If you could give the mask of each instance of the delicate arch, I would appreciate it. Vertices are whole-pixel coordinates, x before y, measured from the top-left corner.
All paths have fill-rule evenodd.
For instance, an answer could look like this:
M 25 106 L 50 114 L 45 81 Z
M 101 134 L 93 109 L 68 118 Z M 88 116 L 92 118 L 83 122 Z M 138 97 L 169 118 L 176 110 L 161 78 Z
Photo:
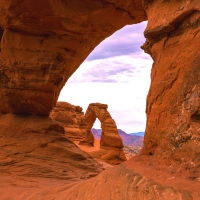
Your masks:
M 91 138 L 90 134 L 92 134 L 91 131 L 91 129 L 96 119 L 97 117 L 101 123 L 102 133 L 100 143 L 101 148 L 109 147 L 122 149 L 123 147 L 122 139 L 121 138 L 118 132 L 116 124 L 114 120 L 111 116 L 107 109 L 108 108 L 108 104 L 94 103 L 89 104 L 89 105 L 85 114 L 85 120 L 87 124 L 86 138 L 85 138 L 87 143 L 88 142 L 91 143 L 91 139 L 89 142 L 90 137 Z

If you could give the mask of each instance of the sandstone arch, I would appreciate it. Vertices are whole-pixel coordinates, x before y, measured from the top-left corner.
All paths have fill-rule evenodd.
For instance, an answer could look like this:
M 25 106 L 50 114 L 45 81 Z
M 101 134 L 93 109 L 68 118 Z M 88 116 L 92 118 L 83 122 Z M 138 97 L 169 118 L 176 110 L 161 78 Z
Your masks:
M 90 103 L 85 114 L 85 120 L 87 124 L 87 132 L 91 132 L 90 133 L 92 132 L 90 131 L 96 119 L 98 118 L 101 123 L 102 133 L 101 139 L 100 142 L 101 148 L 110 147 L 122 149 L 123 147 L 122 139 L 121 138 L 118 132 L 116 124 L 114 120 L 111 116 L 107 109 L 109 107 L 105 104 L 97 103 Z M 90 143 L 91 141 L 92 140 L 87 141 L 88 139 L 86 136 L 86 142 Z M 88 136 L 89 138 L 92 136 Z
M 102 133 L 100 141 L 100 150 L 97 151 L 97 153 L 93 153 L 93 156 L 104 160 L 109 163 L 113 164 L 117 164 L 121 163 L 126 160 L 125 153 L 124 155 L 123 148 L 123 143 L 121 138 L 118 132 L 116 124 L 114 120 L 111 116 L 107 109 L 108 105 L 107 104 L 95 103 L 90 103 L 85 114 L 85 121 L 87 125 L 87 126 L 85 134 L 85 139 L 84 143 L 89 143 L 87 144 L 93 145 L 94 143 L 94 137 L 91 131 L 91 129 L 96 119 L 98 118 L 101 123 Z
M 151 55 L 154 61 L 151 76 L 152 80 L 147 100 L 147 121 L 144 145 L 140 155 L 134 159 L 145 166 L 148 172 L 149 165 L 141 162 L 140 158 L 148 158 L 150 163 L 154 163 L 154 169 L 160 162 L 167 167 L 157 169 L 168 173 L 184 169 L 186 175 L 177 174 L 186 181 L 187 177 L 194 179 L 195 186 L 198 186 L 196 177 L 200 177 L 199 164 L 200 151 L 199 132 L 200 128 L 199 117 L 199 88 L 200 78 L 199 74 L 200 52 L 200 11 L 199 0 L 178 1 L 134 0 L 121 1 L 113 0 L 76 0 L 72 1 L 20 0 L 1 0 L 0 5 L 0 27 L 4 30 L 1 41 L 0 66 L 0 89 L 1 135 L 7 133 L 9 129 L 13 136 L 19 119 L 14 114 L 11 121 L 7 120 L 7 113 L 41 115 L 47 116 L 56 102 L 61 89 L 68 79 L 97 44 L 117 30 L 128 24 L 134 24 L 148 19 L 148 24 L 144 34 L 147 39 L 142 48 Z M 138 179 L 133 178 L 135 185 L 131 183 L 130 198 L 137 194 L 139 198 L 153 199 L 152 194 L 156 195 L 155 199 L 165 199 L 172 195 L 181 194 L 176 198 L 194 198 L 199 199 L 199 189 L 191 191 L 190 187 L 182 188 L 174 181 L 171 192 L 161 193 L 153 189 L 152 184 L 148 185 L 152 192 L 140 191 L 134 193 Z M 23 117 L 23 124 L 31 123 L 32 118 L 26 121 Z M 99 192 L 97 195 L 105 194 L 104 186 Z M 86 195 L 80 199 L 88 199 Z M 39 124 L 44 118 L 40 117 Z M 21 123 L 21 130 L 25 130 Z M 136 173 L 134 168 L 131 173 Z M 127 165 L 133 165 L 129 161 Z M 53 122 L 48 121 L 48 125 Z M 144 174 L 141 171 L 137 173 Z M 47 130 L 46 126 L 42 127 Z
M 1 63 L 0 76 L 1 83 L 0 92 L 0 112 L 5 113 L 42 115 L 48 116 L 50 112 L 55 105 L 61 90 L 70 76 L 72 75 L 93 49 L 103 40 L 119 29 L 128 24 L 138 23 L 147 19 L 141 1 L 131 1 L 123 2 L 103 0 L 74 0 L 73 2 L 60 0 L 56 1 L 52 0 L 34 0 L 36 1 L 26 0 L 19 1 L 13 0 L 9 1 L 2 0 L 0 4 L 0 26 L 4 30 L 1 43 L 1 50 L 0 59 Z

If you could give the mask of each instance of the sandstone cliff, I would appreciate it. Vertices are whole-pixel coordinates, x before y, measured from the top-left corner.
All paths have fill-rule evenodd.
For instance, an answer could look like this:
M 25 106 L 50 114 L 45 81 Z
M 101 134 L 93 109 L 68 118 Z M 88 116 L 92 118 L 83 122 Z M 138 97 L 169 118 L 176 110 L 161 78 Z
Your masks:
M 69 199 L 74 200 L 95 199 L 168 199 L 188 199 L 199 200 L 200 154 L 200 77 L 199 73 L 200 53 L 200 5 L 199 0 L 162 0 L 118 0 L 76 0 L 72 1 L 36 0 L 0 0 L 0 116 L 1 163 L 0 168 L 2 180 L 0 190 L 1 199 Z M 64 129 L 47 116 L 55 105 L 61 89 L 69 78 L 93 49 L 104 39 L 125 25 L 137 23 L 148 19 L 148 24 L 144 33 L 146 41 L 142 48 L 151 55 L 154 61 L 151 76 L 152 81 L 147 99 L 147 121 L 143 148 L 139 155 L 119 166 L 107 170 L 98 176 L 73 186 L 62 182 L 62 178 L 74 177 L 79 180 L 83 177 L 88 178 L 99 173 L 102 169 L 96 161 L 79 149 L 64 136 Z M 95 172 L 90 177 L 90 171 Z
M 102 125 L 101 125 L 103 129 L 103 133 L 100 139 L 100 145 L 97 151 L 91 152 L 88 151 L 88 153 L 96 158 L 103 160 L 111 164 L 118 164 L 126 160 L 123 150 L 123 145 L 122 140 L 118 132 L 115 122 L 107 110 L 108 105 L 99 103 L 93 103 L 89 105 L 85 115 L 84 114 L 81 107 L 72 105 L 66 102 L 57 102 L 56 106 L 55 106 L 50 114 L 51 118 L 59 122 L 64 128 L 66 137 L 74 141 L 78 145 L 85 145 L 94 146 L 94 141 L 95 143 L 94 137 L 91 131 L 93 125 L 96 119 L 99 119 Z M 80 146 L 83 150 L 85 148 Z
M 5 0 L 1 0 L 0 5 L 0 29 L 1 43 L 0 63 L 1 67 L 0 76 L 1 81 L 0 96 L 0 111 L 3 113 L 32 114 L 41 115 L 48 115 L 55 105 L 60 92 L 68 79 L 76 70 L 89 54 L 102 40 L 127 24 L 131 24 L 140 22 L 146 19 L 146 15 L 143 9 L 140 1 L 130 2 L 132 1 L 120 2 L 109 0 L 98 1 L 84 0 L 75 0 L 72 2 L 60 0 L 56 1 L 52 0 L 34 0 L 13 0 L 9 1 Z
M 200 171 L 199 167 L 200 161 L 200 142 L 199 138 L 200 130 L 200 122 L 199 118 L 200 108 L 200 73 L 199 69 L 200 57 L 200 5 L 199 1 L 170 1 L 166 2 L 158 1 L 145 1 L 144 5 L 148 18 L 148 24 L 144 33 L 147 42 L 143 45 L 143 49 L 151 55 L 154 61 L 152 69 L 150 90 L 147 99 L 147 109 L 146 107 L 147 118 L 146 133 L 144 139 L 144 145 L 141 154 L 152 155 L 163 159 L 175 161 L 189 170 L 196 178 L 200 176 Z M 192 169 L 190 171 L 187 166 Z
M 84 113 L 82 112 L 82 108 L 79 106 L 75 106 L 70 104 L 66 102 L 57 102 L 51 113 L 50 112 L 50 117 L 56 121 L 60 122 L 64 128 L 66 137 L 71 139 L 74 141 L 78 141 L 83 140 L 83 139 L 85 136 L 85 129 L 87 125 L 86 124 L 84 118 Z

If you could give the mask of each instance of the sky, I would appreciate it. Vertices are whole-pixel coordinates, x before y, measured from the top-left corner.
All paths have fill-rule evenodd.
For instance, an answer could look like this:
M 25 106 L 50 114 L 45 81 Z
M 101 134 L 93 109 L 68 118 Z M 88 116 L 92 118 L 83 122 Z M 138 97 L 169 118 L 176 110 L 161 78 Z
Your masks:
M 127 133 L 145 131 L 146 117 L 145 109 L 146 103 L 146 97 L 148 93 L 150 82 L 150 75 L 152 63 L 151 57 L 143 52 L 140 47 L 145 41 L 143 34 L 147 22 L 143 22 L 135 25 L 128 25 L 116 32 L 97 46 L 93 51 L 70 78 L 62 90 L 59 97 L 58 101 L 64 101 L 83 107 L 83 111 L 85 112 L 89 104 L 98 102 L 103 103 L 108 105 L 108 110 L 117 125 L 117 128 L 121 129 Z M 97 119 L 93 127 L 94 128 L 100 129 L 100 123 Z

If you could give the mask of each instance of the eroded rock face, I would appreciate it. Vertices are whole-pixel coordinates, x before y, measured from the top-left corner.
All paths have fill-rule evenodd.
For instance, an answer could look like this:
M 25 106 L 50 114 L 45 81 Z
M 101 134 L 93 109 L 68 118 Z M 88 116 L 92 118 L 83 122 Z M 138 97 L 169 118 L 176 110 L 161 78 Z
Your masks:
M 60 124 L 47 117 L 29 116 L 23 116 L 8 114 L 0 116 L 0 125 L 1 129 L 0 142 L 0 169 L 1 175 L 8 175 L 8 177 L 16 176 L 40 178 L 48 178 L 64 180 L 70 180 L 83 179 L 92 176 L 92 172 L 97 175 L 102 169 L 101 165 L 89 155 L 79 149 L 72 141 L 65 137 L 65 130 Z
M 109 112 L 107 110 L 108 106 L 107 104 L 95 103 L 90 103 L 85 114 L 85 119 L 87 126 L 88 129 L 91 130 L 96 119 L 100 119 L 99 120 L 101 123 L 102 133 L 100 143 L 102 148 L 105 147 L 123 148 L 123 145 L 122 140 L 118 132 L 116 124 L 114 120 L 111 116 Z
M 150 54 L 154 60 L 151 77 L 151 85 L 147 100 L 147 119 L 146 134 L 144 140 L 144 146 L 140 154 L 152 155 L 162 157 L 162 159 L 175 160 L 181 165 L 184 165 L 186 169 L 190 171 L 197 179 L 200 175 L 200 169 L 195 167 L 200 165 L 200 95 L 200 17 L 200 5 L 199 1 L 183 1 L 145 1 L 145 7 L 148 17 L 148 25 L 144 33 L 147 40 L 146 44 L 143 46 L 144 50 Z
M 79 106 L 75 106 L 69 103 L 65 102 L 57 102 L 55 106 L 50 114 L 50 117 L 56 121 L 60 122 L 64 128 L 66 137 L 67 137 L 73 140 L 77 140 L 79 141 L 83 139 L 85 134 L 86 122 L 85 124 L 84 117 L 84 113 L 82 112 L 82 108 Z
M 114 120 L 111 116 L 107 109 L 108 105 L 107 104 L 95 103 L 90 103 L 85 114 L 85 121 L 87 125 L 87 129 L 86 133 L 85 142 L 88 143 L 94 142 L 94 139 L 93 140 L 90 138 L 95 138 L 94 137 L 91 130 L 96 119 L 98 118 L 101 123 L 102 132 L 101 135 L 100 143 L 101 153 L 99 151 L 100 157 L 100 158 L 112 164 L 118 164 L 126 160 L 125 153 L 124 155 L 123 148 L 123 143 L 121 138 L 118 132 L 116 124 Z
M 154 169 L 154 166 L 149 165 L 151 162 L 151 158 L 147 156 L 141 156 L 128 161 L 118 166 L 108 169 L 97 176 L 91 179 L 78 184 L 71 188 L 65 191 L 62 191 L 62 187 L 59 188 L 61 192 L 59 192 L 55 195 L 55 199 L 60 200 L 58 199 L 83 200 L 92 200 L 101 199 L 108 200 L 115 199 L 120 200 L 124 199 L 131 200 L 149 200 L 153 199 L 158 200 L 180 200 L 184 199 L 191 200 L 199 200 L 200 196 L 199 189 L 200 183 L 195 183 L 190 180 L 184 180 L 184 182 L 182 178 L 172 176 L 172 175 L 162 171 L 158 171 Z
M 34 2 L 30 0 L 10 0 L 12 1 L 2 0 L 0 3 L 0 41 L 1 46 L 0 59 L 0 112 L 4 113 L 48 115 L 55 105 L 60 92 L 62 88 L 68 79 L 76 70 L 92 50 L 104 39 L 125 25 L 137 23 L 147 19 L 140 0 L 120 2 L 111 0 L 76 0 L 72 1 L 36 0 Z
M 50 117 L 60 123 L 64 128 L 66 137 L 69 138 L 80 145 L 94 146 L 95 141 L 94 136 L 91 130 L 95 121 L 97 118 L 100 120 L 102 129 L 103 131 L 101 136 L 100 145 L 100 150 L 93 152 L 89 152 L 93 157 L 98 158 L 107 162 L 110 164 L 118 164 L 126 160 L 125 155 L 123 151 L 123 145 L 122 140 L 118 132 L 116 124 L 107 110 L 108 105 L 99 103 L 93 103 L 89 105 L 87 110 L 85 114 L 82 112 L 82 108 L 79 106 L 75 106 L 66 102 L 57 102 L 56 106 L 55 106 L 50 114 Z
M 134 199 L 165 199 L 190 199 L 199 200 L 200 154 L 199 88 L 200 78 L 199 74 L 200 52 L 200 7 L 199 0 L 160 1 L 156 0 L 143 0 L 143 9 L 141 0 L 129 0 L 125 1 L 109 0 L 94 1 L 88 0 L 63 1 L 29 0 L 1 0 L 0 5 L 0 42 L 1 46 L 0 59 L 0 113 L 9 113 L 43 115 L 48 115 L 57 100 L 60 91 L 66 81 L 98 43 L 126 24 L 133 24 L 147 19 L 144 8 L 148 17 L 148 25 L 145 32 L 146 42 L 143 49 L 151 55 L 154 61 L 151 77 L 152 81 L 147 100 L 147 124 L 144 145 L 140 155 L 122 165 L 106 171 L 96 178 L 84 182 L 70 189 L 65 184 L 52 190 L 52 186 L 45 192 L 55 198 L 66 197 L 73 199 L 111 199 L 123 199 L 127 197 Z M 88 155 L 80 156 L 79 150 L 63 136 L 63 129 L 52 121 L 41 123 L 41 118 L 37 118 L 37 126 L 31 122 L 33 118 L 25 116 L 21 117 L 14 115 L 8 120 L 6 115 L 2 115 L 0 119 L 1 161 L 1 178 L 10 174 L 11 181 L 7 184 L 13 186 L 13 178 L 12 171 L 16 179 L 26 175 L 45 175 L 45 178 L 53 177 L 57 180 L 63 176 L 70 177 L 68 173 L 72 171 L 72 176 L 80 177 L 73 171 L 74 165 L 66 172 L 66 165 L 62 163 L 64 159 L 78 151 L 77 161 L 82 174 L 86 173 L 83 165 L 78 160 L 84 158 L 87 166 L 92 163 L 88 161 Z M 44 199 L 44 190 L 39 191 L 36 183 L 35 188 L 36 196 L 32 195 L 32 185 L 18 185 L 23 190 L 29 188 L 28 194 L 24 196 L 35 199 Z M 47 164 L 46 170 L 36 162 L 36 159 Z M 4 194 L 9 194 L 7 185 L 4 185 Z M 92 169 L 96 170 L 96 164 L 92 164 Z M 75 160 L 70 157 L 70 164 Z M 17 199 L 25 199 L 23 195 Z M 70 152 L 66 146 L 70 146 Z M 6 198 L 11 200 L 13 196 Z M 47 186 L 42 184 L 41 188 Z M 87 168 L 91 172 L 91 167 Z M 121 183 L 123 188 L 121 193 Z M 12 187 L 12 191 L 17 189 Z

